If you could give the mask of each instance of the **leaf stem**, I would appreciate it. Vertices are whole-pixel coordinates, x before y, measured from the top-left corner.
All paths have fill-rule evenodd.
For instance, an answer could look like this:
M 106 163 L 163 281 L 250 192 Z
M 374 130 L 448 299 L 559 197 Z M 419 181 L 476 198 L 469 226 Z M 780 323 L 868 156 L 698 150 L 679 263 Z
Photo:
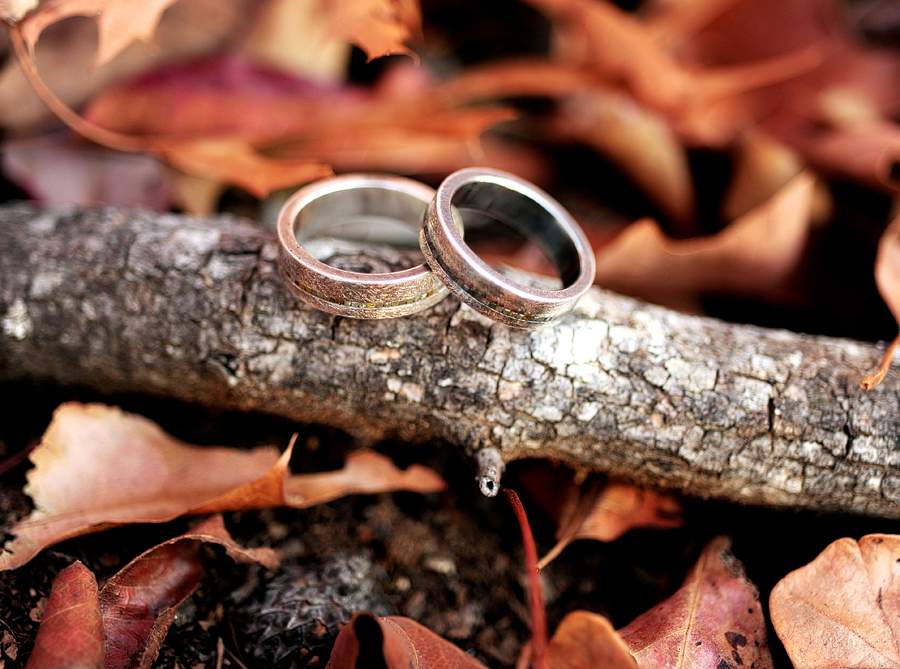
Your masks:
M 537 551 L 532 531 L 526 513 L 516 492 L 508 488 L 503 488 L 504 492 L 514 512 L 519 523 L 523 539 L 523 545 L 530 582 L 529 593 L 529 602 L 532 620 L 532 669 L 547 669 L 545 657 L 548 642 L 546 612 L 543 591 L 540 579 Z

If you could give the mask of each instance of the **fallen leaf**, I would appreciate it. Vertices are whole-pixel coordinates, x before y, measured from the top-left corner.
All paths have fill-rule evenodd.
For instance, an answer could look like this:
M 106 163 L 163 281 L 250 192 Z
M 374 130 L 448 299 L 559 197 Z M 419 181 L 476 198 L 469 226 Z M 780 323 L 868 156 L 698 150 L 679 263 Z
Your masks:
M 897 322 L 900 324 L 900 216 L 887 226 L 880 237 L 875 262 L 874 272 L 876 285 L 880 294 Z M 898 335 L 887 349 L 877 370 L 864 378 L 859 382 L 864 389 L 870 390 L 880 384 L 888 372 L 896 351 L 900 343 L 900 335 Z
M 116 669 L 149 668 L 155 660 L 179 606 L 196 588 L 204 573 L 200 558 L 202 543 L 215 543 L 223 546 L 230 557 L 240 563 L 257 562 L 270 569 L 278 567 L 279 559 L 274 550 L 267 548 L 246 549 L 235 543 L 224 526 L 221 515 L 216 515 L 181 535 L 147 550 L 110 578 L 99 593 L 94 575 L 79 561 L 61 571 L 55 579 L 28 664 L 29 669 L 59 669 L 75 667 Z
M 546 657 L 548 669 L 637 669 L 638 665 L 621 637 L 606 618 L 596 613 L 585 611 L 573 611 L 564 617 L 548 645 Z
M 683 524 L 681 503 L 676 495 L 623 483 L 603 483 L 592 482 L 583 487 L 571 486 L 562 504 L 557 533 L 557 543 L 541 560 L 538 566 L 542 569 L 558 556 L 570 542 L 580 539 L 591 539 L 606 542 L 613 541 L 632 529 L 641 528 L 673 529 Z
M 665 214 L 681 228 L 688 227 L 694 222 L 696 205 L 693 182 L 686 150 L 663 117 L 639 104 L 630 96 L 604 88 L 596 88 L 592 91 L 562 99 L 550 131 L 563 141 L 575 142 L 592 148 L 618 166 L 623 173 L 655 202 Z
M 23 565 L 43 549 L 62 540 L 117 525 L 145 522 L 165 522 L 181 515 L 282 505 L 301 508 L 356 492 L 370 493 L 395 490 L 434 491 L 446 489 L 446 482 L 429 469 L 415 465 L 402 472 L 383 456 L 367 451 L 352 453 L 343 471 L 286 477 L 290 449 L 281 457 L 275 448 L 258 448 L 250 452 L 222 447 L 196 447 L 172 438 L 148 419 L 104 405 L 61 404 L 37 449 L 30 455 L 35 467 L 28 474 L 26 490 L 36 506 L 31 515 L 10 530 L 15 537 L 0 556 L 0 571 Z
M 770 596 L 770 611 L 774 628 L 796 669 L 826 669 L 832 667 L 855 667 L 884 668 L 900 666 L 900 588 L 900 536 L 875 534 L 862 537 L 858 542 L 848 538 L 842 538 L 832 543 L 811 563 L 789 574 L 776 585 Z
M 224 545 L 228 554 L 238 562 L 258 562 L 271 569 L 278 565 L 278 559 L 271 548 L 246 549 L 236 544 L 225 529 L 221 516 L 216 515 L 182 535 L 150 549 L 133 560 L 109 580 L 100 592 L 99 599 L 106 636 L 106 668 L 111 669 L 124 669 L 134 667 L 149 668 L 156 659 L 161 645 L 180 605 L 196 588 L 205 572 L 199 557 L 203 542 Z
M 82 16 L 94 18 L 98 25 L 99 41 L 95 66 L 101 66 L 111 60 L 133 42 L 137 40 L 148 42 L 152 39 L 163 13 L 175 0 L 92 0 L 48 0 L 18 25 L 32 54 L 42 32 L 46 27 L 67 17 Z
M 343 39 L 360 47 L 366 54 L 369 60 L 392 54 L 407 54 L 411 53 L 406 44 L 411 38 L 421 33 L 421 15 L 418 2 L 414 0 L 322 0 L 330 18 L 331 26 L 330 33 L 335 38 Z
M 638 618 L 619 632 L 641 668 L 656 669 L 691 667 L 753 667 L 757 669 L 772 669 L 772 661 L 767 642 L 765 622 L 756 587 L 746 578 L 742 565 L 729 553 L 730 539 L 720 536 L 709 543 L 679 589 L 671 597 Z
M 7 178 L 27 192 L 32 199 L 44 205 L 68 204 L 89 207 L 100 205 L 146 208 L 157 211 L 168 211 L 173 198 L 165 165 L 158 159 L 148 155 L 118 152 L 86 142 L 74 133 L 67 131 L 5 141 L 0 152 L 3 171 Z
M 31 10 L 38 5 L 38 0 L 2 0 L 0 3 L 0 18 L 10 23 L 14 23 L 20 20 Z
M 796 150 L 752 128 L 749 128 L 739 134 L 732 149 L 733 161 L 732 173 L 722 204 L 722 217 L 726 220 L 734 220 L 755 208 L 762 205 L 803 171 L 803 164 Z
M 75 667 L 86 669 L 103 669 L 105 665 L 105 637 L 100 607 L 97 582 L 93 573 L 80 562 L 76 562 L 61 571 L 53 581 L 46 607 L 34 643 L 34 647 L 26 665 L 28 669 L 64 669 Z
M 275 160 L 262 155 L 248 142 L 238 139 L 201 139 L 190 141 L 172 141 L 154 140 L 149 143 L 149 148 L 175 167 L 189 173 L 240 187 L 262 199 L 275 190 L 299 185 L 333 175 L 332 169 L 315 158 L 290 160 Z
M 530 4 L 551 18 L 556 34 L 557 58 L 592 70 L 607 81 L 628 91 L 640 104 L 665 116 L 683 139 L 695 145 L 725 145 L 753 116 L 741 96 L 748 91 L 757 90 L 792 78 L 818 65 L 823 58 L 817 49 L 803 48 L 793 52 L 755 61 L 745 59 L 735 65 L 715 68 L 703 67 L 700 61 L 686 64 L 680 61 L 657 40 L 652 29 L 614 4 L 605 0 L 527 0 Z
M 596 252 L 597 268 L 595 282 L 606 288 L 665 305 L 690 310 L 696 308 L 698 298 L 704 294 L 723 294 L 772 297 L 785 283 L 805 250 L 810 224 L 814 179 L 808 172 L 796 177 L 767 202 L 749 212 L 718 233 L 707 237 L 677 240 L 667 237 L 655 220 L 643 219 L 632 224 L 610 243 Z
M 356 451 L 349 456 L 343 469 L 331 472 L 291 476 L 284 483 L 284 503 L 294 508 L 306 508 L 352 494 L 372 494 L 384 492 L 403 491 L 426 493 L 446 490 L 447 484 L 442 478 L 429 468 L 414 463 L 404 470 L 398 469 L 388 458 L 372 451 Z
M 485 669 L 483 665 L 456 646 L 411 619 L 393 616 L 384 618 L 375 617 L 368 613 L 362 612 L 356 614 L 339 633 L 326 669 L 374 669 L 381 666 L 390 669 Z

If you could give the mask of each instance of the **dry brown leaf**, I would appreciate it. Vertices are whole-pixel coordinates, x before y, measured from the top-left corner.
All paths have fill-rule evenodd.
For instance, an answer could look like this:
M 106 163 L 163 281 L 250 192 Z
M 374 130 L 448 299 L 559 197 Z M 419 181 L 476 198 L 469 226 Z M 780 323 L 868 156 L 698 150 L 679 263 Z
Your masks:
M 447 490 L 446 482 L 429 468 L 414 463 L 404 470 L 398 469 L 388 458 L 372 451 L 357 451 L 349 456 L 343 469 L 331 472 L 291 476 L 284 483 L 284 504 L 296 508 L 304 508 L 352 494 L 370 494 L 403 490 L 411 492 L 426 493 Z
M 38 4 L 38 0 L 0 0 L 0 19 L 10 23 L 14 23 L 20 20 Z
M 900 216 L 887 227 L 880 237 L 876 257 L 874 271 L 876 285 L 881 296 L 890 310 L 896 321 L 900 324 Z M 888 372 L 896 351 L 900 344 L 900 335 L 898 335 L 887 349 L 876 371 L 866 376 L 860 381 L 860 385 L 866 390 L 870 390 L 880 384 Z
M 315 158 L 289 160 L 276 160 L 262 155 L 249 143 L 240 139 L 200 139 L 188 141 L 172 141 L 154 140 L 148 143 L 148 148 L 162 157 L 173 166 L 187 173 L 238 186 L 261 198 L 278 189 L 295 186 L 333 175 L 332 168 Z
M 97 29 L 92 20 L 67 20 L 62 27 L 44 32 L 37 47 L 36 59 L 41 75 L 51 90 L 70 107 L 77 108 L 105 89 L 151 68 L 159 68 L 168 63 L 199 58 L 235 43 L 251 24 L 262 3 L 252 0 L 218 0 L 212 6 L 208 0 L 180 0 L 165 12 L 152 44 L 136 42 L 111 62 L 99 68 L 94 68 L 97 46 Z M 16 59 L 10 57 L 0 68 L 0 126 L 19 132 L 33 132 L 39 125 L 56 121 L 51 112 L 35 91 Z
M 30 455 L 35 468 L 29 472 L 26 490 L 36 505 L 31 515 L 10 530 L 15 536 L 0 556 L 0 571 L 20 566 L 46 547 L 62 540 L 116 525 L 144 522 L 164 522 L 185 514 L 252 508 L 284 504 L 303 507 L 355 492 L 376 492 L 407 489 L 423 492 L 445 489 L 446 483 L 429 469 L 415 466 L 401 472 L 385 457 L 368 451 L 351 454 L 344 469 L 329 473 L 285 477 L 290 450 L 280 458 L 276 448 L 259 448 L 248 452 L 222 447 L 196 447 L 174 439 L 149 420 L 108 406 L 71 403 L 59 407 L 38 448 Z
M 658 606 L 639 617 L 619 632 L 640 667 L 648 669 L 683 669 L 687 667 L 752 667 L 756 669 L 772 669 L 772 661 L 767 642 L 765 622 L 756 587 L 746 579 L 742 565 L 729 553 L 730 539 L 720 536 L 708 544 L 678 591 Z
M 687 227 L 694 221 L 696 208 L 694 187 L 686 150 L 675 136 L 666 120 L 656 113 L 638 105 L 629 95 L 598 87 L 590 92 L 572 96 L 562 100 L 551 131 L 565 141 L 572 141 L 592 148 L 612 162 L 660 207 L 663 212 L 680 227 Z
M 79 561 L 60 571 L 53 582 L 44 613 L 27 665 L 27 669 L 69 669 L 74 666 L 86 669 L 105 669 L 105 636 L 99 601 L 97 581 L 93 573 Z
M 367 613 L 357 613 L 339 633 L 326 669 L 374 669 L 380 666 L 389 669 L 485 669 L 483 665 L 456 646 L 411 619 L 395 616 L 380 618 Z
M 731 178 L 726 192 L 723 198 L 722 215 L 725 220 L 734 220 L 767 201 L 803 171 L 803 164 L 795 150 L 752 128 L 749 128 L 739 134 L 732 151 L 734 158 Z
M 223 546 L 230 557 L 240 563 L 257 562 L 270 569 L 277 567 L 279 560 L 274 550 L 267 548 L 246 549 L 237 544 L 226 530 L 221 515 L 216 515 L 181 535 L 147 550 L 129 563 L 108 580 L 98 595 L 106 638 L 106 668 L 111 669 L 149 668 L 156 659 L 163 641 L 179 606 L 196 588 L 205 572 L 200 557 L 201 543 L 214 543 Z
M 633 223 L 611 243 L 597 251 L 596 282 L 606 288 L 669 306 L 691 309 L 701 294 L 709 293 L 771 297 L 779 291 L 801 257 L 808 237 L 814 181 L 810 174 L 804 173 L 795 178 L 766 203 L 749 212 L 718 233 L 709 237 L 680 240 L 668 238 L 656 222 L 646 219 Z M 667 277 L 663 283 L 659 277 Z
M 606 618 L 596 613 L 585 611 L 573 611 L 564 617 L 548 645 L 546 656 L 547 669 L 637 669 L 638 665 L 625 643 Z
M 893 668 L 900 665 L 900 541 L 897 535 L 874 534 L 863 537 L 858 542 L 845 537 L 831 544 L 811 563 L 789 574 L 776 585 L 770 596 L 770 609 L 773 625 L 796 669 L 823 669 L 842 667 Z
M 606 542 L 613 541 L 632 529 L 641 528 L 673 529 L 683 525 L 682 506 L 677 496 L 625 483 L 609 483 L 603 484 L 589 483 L 586 488 L 571 487 L 563 504 L 557 530 L 557 544 L 540 560 L 538 567 L 543 568 L 559 555 L 568 544 L 579 539 L 591 539 Z
M 342 39 L 357 45 L 365 52 L 369 60 L 383 56 L 394 54 L 407 54 L 411 53 L 405 42 L 421 33 L 421 14 L 417 0 L 321 0 L 329 13 L 331 25 L 330 33 L 335 38 Z
M 100 66 L 111 60 L 133 42 L 137 40 L 148 42 L 152 39 L 163 13 L 176 0 L 66 0 L 48 0 L 18 25 L 32 54 L 42 32 L 48 26 L 71 16 L 84 16 L 96 19 L 99 35 L 99 41 L 95 65 Z
M 733 66 L 711 69 L 680 62 L 659 43 L 652 29 L 607 0 L 528 0 L 534 7 L 543 12 L 555 23 L 559 56 L 562 60 L 589 68 L 609 82 L 625 88 L 641 104 L 664 115 L 687 142 L 705 145 L 723 145 L 729 142 L 736 131 L 750 120 L 752 111 L 741 97 L 744 93 L 792 78 L 818 65 L 823 60 L 818 50 L 803 48 L 791 53 L 753 61 L 746 59 Z
M 110 578 L 99 593 L 94 575 L 78 561 L 60 572 L 54 581 L 45 613 L 27 666 L 31 669 L 61 669 L 75 667 L 116 669 L 149 668 L 155 660 L 178 607 L 197 586 L 204 573 L 200 557 L 200 543 L 221 544 L 234 560 L 241 563 L 256 562 L 270 569 L 277 567 L 279 560 L 274 550 L 267 548 L 246 549 L 235 543 L 225 528 L 221 516 L 217 515 L 179 536 L 147 550 Z

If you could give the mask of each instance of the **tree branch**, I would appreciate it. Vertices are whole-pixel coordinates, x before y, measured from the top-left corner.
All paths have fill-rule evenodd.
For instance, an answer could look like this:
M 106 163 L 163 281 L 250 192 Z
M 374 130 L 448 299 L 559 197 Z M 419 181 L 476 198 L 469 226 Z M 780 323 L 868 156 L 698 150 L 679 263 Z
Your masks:
M 363 321 L 336 318 L 300 304 L 287 290 L 276 270 L 274 235 L 249 222 L 228 218 L 205 220 L 145 212 L 40 210 L 17 204 L 0 209 L 0 380 L 40 379 L 115 392 L 153 393 L 218 407 L 275 414 L 303 422 L 326 424 L 371 440 L 395 437 L 416 443 L 445 439 L 471 455 L 483 447 L 497 447 L 505 460 L 538 456 L 697 496 L 760 504 L 900 517 L 900 392 L 897 373 L 869 394 L 857 382 L 881 358 L 879 347 L 852 341 L 802 335 L 687 316 L 594 288 L 561 324 L 529 333 L 492 323 L 450 297 L 429 311 L 403 319 Z

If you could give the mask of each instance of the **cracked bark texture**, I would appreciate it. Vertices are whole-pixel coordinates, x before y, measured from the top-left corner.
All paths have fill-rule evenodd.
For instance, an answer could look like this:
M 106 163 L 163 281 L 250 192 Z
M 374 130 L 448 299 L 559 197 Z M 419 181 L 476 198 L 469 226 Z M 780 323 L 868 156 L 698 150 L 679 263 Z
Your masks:
M 704 498 L 900 518 L 900 385 L 896 371 L 872 393 L 859 389 L 858 380 L 880 359 L 882 348 L 869 344 L 734 324 L 677 313 L 594 288 L 560 324 L 530 333 L 492 323 L 451 298 L 418 315 L 380 322 L 336 318 L 303 305 L 287 290 L 277 272 L 274 234 L 254 223 L 227 217 L 205 220 L 172 215 L 114 210 L 39 210 L 25 204 L 0 207 L 0 380 L 40 380 L 94 388 L 105 393 L 139 392 L 243 411 L 261 411 L 303 422 L 334 426 L 365 439 L 397 438 L 418 443 L 444 439 L 472 456 L 482 447 L 497 447 L 505 461 L 528 457 L 555 458 L 579 467 Z M 390 265 L 398 255 L 388 250 L 381 258 Z

